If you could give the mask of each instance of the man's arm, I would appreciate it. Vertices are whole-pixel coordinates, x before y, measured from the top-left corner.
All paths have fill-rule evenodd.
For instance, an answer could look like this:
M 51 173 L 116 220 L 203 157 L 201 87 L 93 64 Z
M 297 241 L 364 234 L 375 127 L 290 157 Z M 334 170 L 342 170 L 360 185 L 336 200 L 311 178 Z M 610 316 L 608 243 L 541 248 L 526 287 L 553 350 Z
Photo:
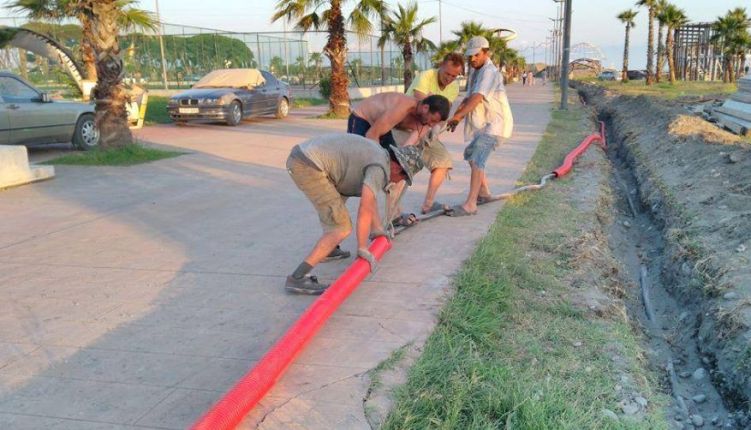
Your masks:
M 356 233 L 358 245 L 358 249 L 367 248 L 368 244 L 369 235 L 372 227 L 378 222 L 379 218 L 377 202 L 374 192 L 367 185 L 363 185 L 361 195 L 356 227 Z
M 390 109 L 373 123 L 367 132 L 365 137 L 370 139 L 378 143 L 381 136 L 387 133 L 403 120 L 407 115 L 411 106 L 411 102 L 409 103 L 403 103 L 399 106 L 393 109 Z
M 477 105 L 483 101 L 483 95 L 479 93 L 476 93 L 462 101 L 457 111 L 454 115 L 447 123 L 450 130 L 453 131 L 461 120 L 474 109 Z

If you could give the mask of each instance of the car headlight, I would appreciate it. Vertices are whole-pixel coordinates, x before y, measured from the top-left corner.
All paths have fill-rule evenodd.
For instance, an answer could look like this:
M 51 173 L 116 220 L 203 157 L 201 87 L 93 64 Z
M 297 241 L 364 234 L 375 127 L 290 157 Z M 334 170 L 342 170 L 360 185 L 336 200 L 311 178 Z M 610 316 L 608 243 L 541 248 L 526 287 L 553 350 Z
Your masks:
M 176 98 L 170 98 L 168 102 L 168 106 L 169 106 L 173 107 L 178 105 L 178 99 Z
M 198 104 L 201 105 L 213 105 L 218 103 L 220 99 L 216 98 L 201 98 L 199 99 L 198 100 Z

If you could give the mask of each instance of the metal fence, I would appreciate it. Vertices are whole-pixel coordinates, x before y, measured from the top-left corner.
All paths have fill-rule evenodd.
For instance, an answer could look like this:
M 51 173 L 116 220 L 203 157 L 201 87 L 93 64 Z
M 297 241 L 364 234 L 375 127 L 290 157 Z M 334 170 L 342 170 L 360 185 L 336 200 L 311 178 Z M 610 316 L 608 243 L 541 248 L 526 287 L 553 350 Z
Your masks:
M 305 88 L 316 87 L 322 78 L 328 75 L 330 68 L 329 60 L 322 52 L 328 36 L 326 32 L 236 32 L 166 23 L 161 26 L 161 42 L 165 50 L 163 55 L 158 34 L 154 33 L 132 32 L 120 36 L 121 51 L 126 70 L 126 82 L 140 84 L 150 88 L 187 88 L 211 70 L 221 68 L 238 68 L 249 67 L 266 69 L 283 81 Z M 372 35 L 360 37 L 353 33 L 346 33 L 348 55 L 346 66 L 352 87 L 402 83 L 404 66 L 400 48 L 389 42 L 382 51 L 377 45 L 378 36 Z M 23 74 L 36 84 L 51 87 L 67 83 L 64 74 L 47 60 L 24 52 L 25 61 L 21 61 L 21 55 L 16 48 L 6 48 L 0 55 L 0 68 Z M 20 18 L 0 18 L 0 25 L 14 27 L 27 26 L 50 35 L 69 49 L 77 56 L 79 51 L 80 29 L 75 22 L 64 22 L 53 24 L 30 23 Z M 430 57 L 432 53 L 421 53 L 414 56 L 415 70 L 423 70 L 431 67 Z M 163 71 L 163 61 L 166 71 L 166 80 Z

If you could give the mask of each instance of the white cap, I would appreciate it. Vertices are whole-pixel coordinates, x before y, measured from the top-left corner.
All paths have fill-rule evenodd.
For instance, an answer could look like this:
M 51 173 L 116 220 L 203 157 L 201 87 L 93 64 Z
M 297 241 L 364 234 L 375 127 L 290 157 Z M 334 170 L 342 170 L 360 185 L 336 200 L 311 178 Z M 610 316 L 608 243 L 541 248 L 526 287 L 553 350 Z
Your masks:
M 484 48 L 489 48 L 489 42 L 485 37 L 481 36 L 475 36 L 470 39 L 467 44 L 465 51 L 465 56 L 472 56 L 478 53 Z

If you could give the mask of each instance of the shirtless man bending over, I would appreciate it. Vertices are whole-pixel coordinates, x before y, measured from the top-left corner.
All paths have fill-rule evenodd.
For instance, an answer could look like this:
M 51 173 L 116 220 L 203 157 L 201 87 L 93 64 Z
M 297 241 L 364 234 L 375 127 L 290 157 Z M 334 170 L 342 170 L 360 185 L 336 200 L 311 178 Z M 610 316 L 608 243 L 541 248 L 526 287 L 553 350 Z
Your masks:
M 412 133 L 403 146 L 417 144 L 422 137 L 426 136 L 432 127 L 447 119 L 450 108 L 450 102 L 445 97 L 438 95 L 431 95 L 419 101 L 411 96 L 395 92 L 386 92 L 369 97 L 358 104 L 349 116 L 347 132 L 360 135 L 379 143 L 383 148 L 388 148 L 393 145 L 398 147 L 390 131 L 394 128 Z

